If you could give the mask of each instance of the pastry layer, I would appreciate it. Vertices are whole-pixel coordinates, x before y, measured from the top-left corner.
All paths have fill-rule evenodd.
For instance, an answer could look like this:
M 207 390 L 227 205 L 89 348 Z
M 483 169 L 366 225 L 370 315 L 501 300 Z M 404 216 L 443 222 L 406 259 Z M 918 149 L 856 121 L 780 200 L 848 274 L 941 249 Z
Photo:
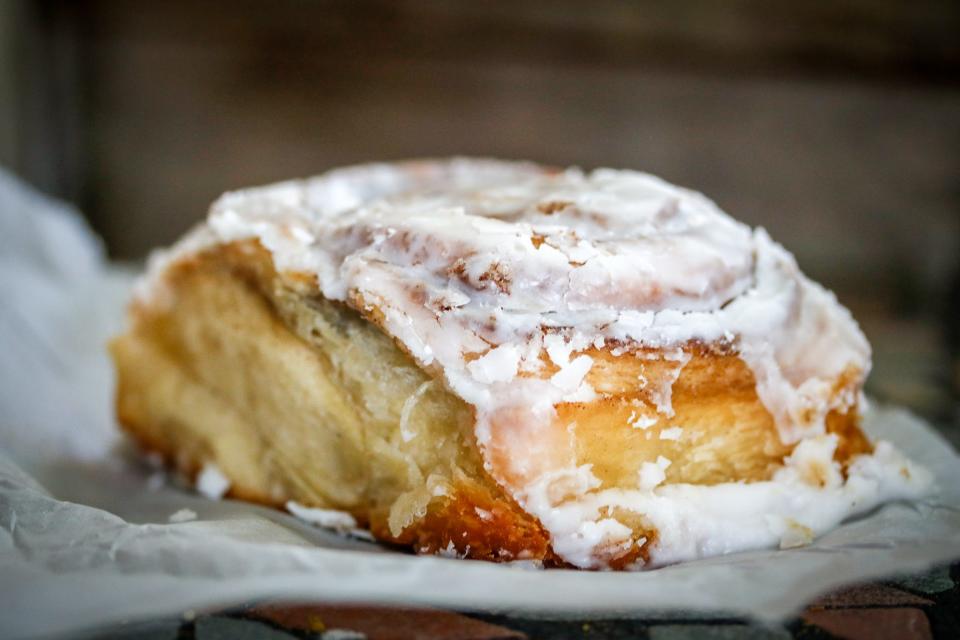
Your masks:
M 169 298 L 161 308 L 136 307 L 132 330 L 110 346 L 118 371 L 117 411 L 121 424 L 148 450 L 159 452 L 184 472 L 195 476 L 205 464 L 215 464 L 231 482 L 231 496 L 279 506 L 291 500 L 305 505 L 348 511 L 381 540 L 405 544 L 425 553 L 454 548 L 478 558 L 506 560 L 529 557 L 551 561 L 548 537 L 536 521 L 520 509 L 484 472 L 472 438 L 473 410 L 423 371 L 374 325 L 343 305 L 300 292 L 304 283 L 278 277 L 266 252 L 253 242 L 207 253 L 180 264 L 167 275 Z
M 269 253 L 254 240 L 216 247 L 177 264 L 164 275 L 164 303 L 135 307 L 132 330 L 111 345 L 119 380 L 117 403 L 120 422 L 149 450 L 160 452 L 186 472 L 195 475 L 204 464 L 214 463 L 231 482 L 231 496 L 280 506 L 291 500 L 303 505 L 346 510 L 382 540 L 409 545 L 421 552 L 453 551 L 462 556 L 492 560 L 532 559 L 561 565 L 539 520 L 519 507 L 487 472 L 474 433 L 475 411 L 446 387 L 442 379 L 421 369 L 379 326 L 345 305 L 327 300 L 302 278 L 276 273 Z M 595 363 L 587 378 L 602 398 L 558 405 L 556 428 L 564 441 L 574 441 L 577 463 L 591 466 L 603 489 L 638 489 L 643 478 L 636 471 L 665 457 L 672 463 L 664 470 L 665 483 L 710 484 L 769 479 L 791 448 L 781 443 L 773 420 L 756 395 L 754 376 L 737 355 L 699 345 L 690 347 L 683 367 L 653 350 L 613 353 L 613 349 L 588 349 Z M 643 559 L 658 533 L 641 515 L 622 510 L 613 517 L 630 528 L 637 546 L 613 548 L 604 563 L 615 568 Z M 828 429 L 839 437 L 838 460 L 869 450 L 852 414 L 831 414 Z M 672 382 L 672 417 L 657 414 L 657 390 Z M 509 444 L 492 454 L 510 456 L 510 446 L 543 449 L 550 441 L 524 443 L 503 431 Z M 559 367 L 545 361 L 542 376 L 553 376 Z

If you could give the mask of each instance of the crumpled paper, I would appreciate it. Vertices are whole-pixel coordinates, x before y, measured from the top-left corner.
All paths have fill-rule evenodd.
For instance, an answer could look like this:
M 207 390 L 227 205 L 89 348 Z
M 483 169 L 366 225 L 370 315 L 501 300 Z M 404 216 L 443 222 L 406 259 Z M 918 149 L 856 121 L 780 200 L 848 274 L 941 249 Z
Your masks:
M 434 557 L 416 557 L 312 527 L 281 512 L 235 501 L 210 501 L 184 489 L 125 449 L 112 417 L 112 373 L 104 348 L 107 338 L 122 327 L 122 310 L 132 279 L 131 272 L 106 263 L 98 242 L 71 208 L 42 196 L 0 171 L 0 407 L 0 638 L 33 637 L 70 633 L 116 622 L 265 599 L 375 602 L 567 617 L 676 617 L 684 611 L 708 611 L 775 622 L 791 614 L 820 593 L 846 583 L 915 570 L 960 557 L 960 459 L 931 427 L 901 409 L 875 409 L 866 416 L 865 429 L 875 438 L 886 438 L 936 475 L 940 493 L 922 502 L 889 504 L 823 536 L 807 547 L 782 551 L 758 551 L 713 558 L 637 573 L 542 570 Z

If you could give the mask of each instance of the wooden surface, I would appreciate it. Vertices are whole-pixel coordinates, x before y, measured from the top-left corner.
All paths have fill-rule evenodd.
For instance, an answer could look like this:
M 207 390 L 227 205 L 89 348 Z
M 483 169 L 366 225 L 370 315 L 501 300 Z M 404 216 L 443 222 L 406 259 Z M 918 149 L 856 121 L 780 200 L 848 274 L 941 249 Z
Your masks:
M 320 172 L 337 165 L 372 160 L 457 154 L 492 155 L 590 167 L 604 165 L 644 169 L 704 192 L 739 219 L 761 225 L 796 254 L 803 269 L 851 306 L 878 350 L 878 366 L 901 360 L 900 332 L 918 336 L 911 347 L 950 362 L 947 334 L 960 322 L 960 167 L 960 3 L 947 0 L 862 0 L 786 2 L 683 0 L 667 3 L 648 2 L 516 0 L 505 2 L 243 0 L 229 4 L 173 0 L 164 3 L 42 0 L 9 0 L 0 7 L 0 160 L 49 192 L 73 199 L 88 216 L 115 257 L 138 260 L 152 247 L 169 243 L 204 215 L 210 201 L 225 190 Z M 907 395 L 929 406 L 941 399 L 923 398 L 930 371 L 945 368 L 937 361 L 900 384 L 870 390 L 897 401 Z M 953 358 L 960 363 L 960 338 L 954 338 Z
M 28 3 L 19 14 L 19 106 L 7 107 L 20 126 L 9 160 L 39 186 L 75 198 L 103 235 L 113 255 L 132 259 L 179 236 L 223 190 L 320 172 L 337 165 L 368 160 L 455 154 L 492 155 L 590 167 L 604 165 L 645 169 L 707 193 L 738 218 L 766 226 L 798 256 L 811 275 L 843 293 L 870 289 L 899 296 L 943 294 L 960 256 L 960 117 L 960 44 L 960 3 L 939 1 L 904 2 L 855 0 L 810 3 L 686 0 L 674 3 L 517 0 L 507 3 L 242 1 L 225 6 L 214 2 L 43 2 Z

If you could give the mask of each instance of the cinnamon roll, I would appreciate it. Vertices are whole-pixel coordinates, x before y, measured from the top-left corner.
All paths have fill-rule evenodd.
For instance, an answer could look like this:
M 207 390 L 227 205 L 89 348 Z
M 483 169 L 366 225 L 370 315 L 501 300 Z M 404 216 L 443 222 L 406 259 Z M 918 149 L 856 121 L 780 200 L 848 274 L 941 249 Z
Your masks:
M 526 163 L 457 159 L 355 166 L 308 179 L 228 193 L 213 204 L 207 220 L 169 250 L 154 256 L 130 306 L 129 329 L 110 346 L 118 371 L 118 420 L 135 439 L 190 475 L 214 474 L 234 497 L 297 510 L 334 510 L 378 539 L 431 553 L 497 561 L 527 560 L 583 568 L 640 568 L 752 548 L 803 545 L 845 518 L 888 500 L 920 496 L 931 478 L 886 442 L 870 443 L 859 427 L 871 348 L 848 311 L 827 291 L 801 274 L 792 256 L 765 233 L 735 221 L 702 195 L 635 171 L 556 169 Z

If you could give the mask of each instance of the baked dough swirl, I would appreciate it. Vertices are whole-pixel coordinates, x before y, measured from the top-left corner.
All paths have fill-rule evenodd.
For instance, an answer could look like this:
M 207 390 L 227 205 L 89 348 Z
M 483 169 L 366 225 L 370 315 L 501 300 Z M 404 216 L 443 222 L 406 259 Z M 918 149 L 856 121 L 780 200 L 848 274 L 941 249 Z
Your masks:
M 885 442 L 872 446 L 859 430 L 863 382 L 870 369 L 870 347 L 850 314 L 831 293 L 803 276 L 791 255 L 764 233 L 734 220 L 703 196 L 636 171 L 553 169 L 527 163 L 455 159 L 354 166 L 309 179 L 225 194 L 214 204 L 206 221 L 170 250 L 154 257 L 132 305 L 130 330 L 112 346 L 119 373 L 118 411 L 122 423 L 149 448 L 159 451 L 190 472 L 213 463 L 232 481 L 234 495 L 279 505 L 286 503 L 345 510 L 379 538 L 429 552 L 495 560 L 523 559 L 584 568 L 638 568 L 758 547 L 803 544 L 847 517 L 889 499 L 921 496 L 931 478 Z

